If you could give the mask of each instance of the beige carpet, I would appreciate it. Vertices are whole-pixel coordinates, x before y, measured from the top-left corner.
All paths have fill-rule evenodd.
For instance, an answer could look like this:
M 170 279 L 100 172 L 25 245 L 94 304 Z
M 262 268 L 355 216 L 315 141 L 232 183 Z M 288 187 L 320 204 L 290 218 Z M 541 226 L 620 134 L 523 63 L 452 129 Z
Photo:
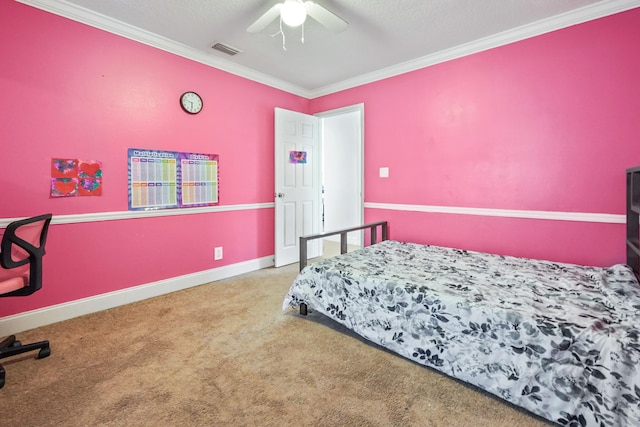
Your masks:
M 495 399 L 421 366 L 367 343 L 317 313 L 302 318 L 294 312 L 282 313 L 282 299 L 297 272 L 296 265 L 280 268 L 270 268 L 145 301 L 89 315 L 19 334 L 23 343 L 48 338 L 52 344 L 52 356 L 38 361 L 33 354 L 3 360 L 7 375 L 6 385 L 0 392 L 1 426 L 385 426 L 541 426 L 546 424 Z

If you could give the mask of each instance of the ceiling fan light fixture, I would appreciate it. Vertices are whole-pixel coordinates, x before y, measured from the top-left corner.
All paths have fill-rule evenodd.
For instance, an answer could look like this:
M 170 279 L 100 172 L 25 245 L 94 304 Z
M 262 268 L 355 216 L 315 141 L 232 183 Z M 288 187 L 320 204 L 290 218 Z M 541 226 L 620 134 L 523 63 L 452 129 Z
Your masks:
M 287 25 L 291 27 L 296 27 L 304 23 L 305 19 L 306 21 L 307 12 L 305 4 L 300 0 L 285 0 L 280 9 L 280 13 L 282 21 Z

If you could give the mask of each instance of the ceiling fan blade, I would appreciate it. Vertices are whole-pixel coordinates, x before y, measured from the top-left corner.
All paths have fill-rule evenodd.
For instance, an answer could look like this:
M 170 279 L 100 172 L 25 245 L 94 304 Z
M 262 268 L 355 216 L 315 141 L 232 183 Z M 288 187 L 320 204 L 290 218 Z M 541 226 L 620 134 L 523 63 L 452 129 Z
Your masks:
M 272 7 L 260 17 L 252 24 L 248 27 L 246 31 L 250 33 L 256 33 L 260 32 L 266 28 L 270 23 L 280 15 L 280 10 L 283 3 L 278 3 Z
M 347 28 L 348 24 L 347 22 L 322 6 L 312 1 L 306 1 L 305 4 L 308 15 L 320 23 L 331 31 L 336 32 L 340 32 Z

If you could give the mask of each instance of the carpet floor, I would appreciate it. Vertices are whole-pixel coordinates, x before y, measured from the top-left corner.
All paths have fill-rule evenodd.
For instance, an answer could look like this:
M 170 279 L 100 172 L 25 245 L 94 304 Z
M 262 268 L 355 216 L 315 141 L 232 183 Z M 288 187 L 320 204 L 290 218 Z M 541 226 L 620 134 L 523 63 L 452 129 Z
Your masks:
M 76 318 L 18 334 L 22 342 L 50 339 L 52 355 L 38 361 L 33 353 L 2 361 L 7 373 L 6 385 L 0 392 L 0 426 L 6 426 L 324 426 L 539 426 L 550 425 L 494 398 L 371 344 L 317 313 L 302 317 L 293 311 L 283 312 L 281 308 L 283 297 L 297 273 L 297 265 L 278 268 L 270 268 Z

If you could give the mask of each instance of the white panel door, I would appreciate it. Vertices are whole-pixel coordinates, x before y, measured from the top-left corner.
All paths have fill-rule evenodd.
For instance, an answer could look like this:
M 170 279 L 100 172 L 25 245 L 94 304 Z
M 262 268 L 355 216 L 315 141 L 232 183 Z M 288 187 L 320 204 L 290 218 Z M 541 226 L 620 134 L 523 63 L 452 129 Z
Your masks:
M 275 256 L 274 262 L 276 267 L 299 261 L 299 236 L 313 234 L 321 232 L 320 216 L 321 210 L 321 203 L 319 119 L 313 116 L 277 108 L 275 112 Z M 321 239 L 308 242 L 308 252 L 309 258 L 321 255 Z M 291 159 L 291 152 L 305 153 L 305 163 Z

